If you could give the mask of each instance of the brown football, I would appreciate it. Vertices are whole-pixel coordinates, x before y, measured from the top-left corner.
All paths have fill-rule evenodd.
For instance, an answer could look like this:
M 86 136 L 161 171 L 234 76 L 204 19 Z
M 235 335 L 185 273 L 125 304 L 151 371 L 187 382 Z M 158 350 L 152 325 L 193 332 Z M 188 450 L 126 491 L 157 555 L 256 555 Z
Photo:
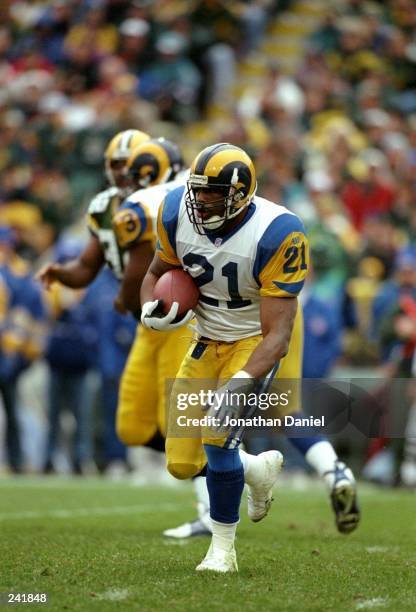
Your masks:
M 153 294 L 154 299 L 163 300 L 163 312 L 166 314 L 170 309 L 173 302 L 179 302 L 178 316 L 184 314 L 189 310 L 195 308 L 199 300 L 200 292 L 191 276 L 183 270 L 175 269 L 167 272 L 160 277 L 155 285 Z

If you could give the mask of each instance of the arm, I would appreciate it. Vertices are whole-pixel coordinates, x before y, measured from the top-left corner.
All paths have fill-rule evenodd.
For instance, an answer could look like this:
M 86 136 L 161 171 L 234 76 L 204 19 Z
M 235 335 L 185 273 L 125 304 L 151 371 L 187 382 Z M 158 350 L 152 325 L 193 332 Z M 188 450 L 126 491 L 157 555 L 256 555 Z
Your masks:
M 36 277 L 48 290 L 52 283 L 57 281 L 68 287 L 76 289 L 85 287 L 92 282 L 104 264 L 104 255 L 100 243 L 96 237 L 92 236 L 84 250 L 79 257 L 75 260 L 66 264 L 61 264 L 55 263 L 46 265 L 37 273 Z
M 128 310 L 136 314 L 140 308 L 140 289 L 147 270 L 152 261 L 153 251 L 151 242 L 147 241 L 133 245 L 129 250 L 129 260 L 125 268 L 122 281 L 120 287 L 119 292 L 115 300 L 115 305 L 118 310 L 122 312 Z
M 186 314 L 177 317 L 179 303 L 174 301 L 168 313 L 163 314 L 160 301 L 153 298 L 154 287 L 160 277 L 167 271 L 181 267 L 164 261 L 156 254 L 142 284 L 141 295 L 142 310 L 141 321 L 144 326 L 156 330 L 165 331 L 175 329 L 186 324 L 193 318 L 194 314 L 192 310 L 188 310 Z
M 254 350 L 243 370 L 247 372 L 252 378 L 259 378 L 267 375 L 277 361 L 284 357 L 287 353 L 297 310 L 297 298 L 262 297 L 260 305 L 260 314 L 263 338 L 262 342 Z
M 186 324 L 190 321 L 194 313 L 190 310 L 178 320 L 177 315 L 179 307 L 178 302 L 173 302 L 168 313 L 163 313 L 161 300 L 155 300 L 153 296 L 155 286 L 158 280 L 162 275 L 170 270 L 174 269 L 183 268 L 177 255 L 175 242 L 172 243 L 165 225 L 168 227 L 172 220 L 169 216 L 170 211 L 168 206 L 167 213 L 167 218 L 164 218 L 164 213 L 168 198 L 159 206 L 157 226 L 157 237 L 156 252 L 154 258 L 142 284 L 141 294 L 142 312 L 141 321 L 143 325 L 152 329 L 163 331 L 171 330 Z M 173 219 L 175 216 L 175 210 L 173 210 Z
M 301 222 L 295 215 L 285 214 L 277 218 L 272 222 L 259 242 L 254 269 L 258 267 L 260 271 L 255 273 L 260 286 L 260 318 L 263 340 L 253 352 L 244 369 L 247 374 L 255 378 L 266 376 L 277 362 L 286 355 L 288 349 L 297 310 L 297 296 L 302 289 L 309 265 L 309 255 L 308 242 Z

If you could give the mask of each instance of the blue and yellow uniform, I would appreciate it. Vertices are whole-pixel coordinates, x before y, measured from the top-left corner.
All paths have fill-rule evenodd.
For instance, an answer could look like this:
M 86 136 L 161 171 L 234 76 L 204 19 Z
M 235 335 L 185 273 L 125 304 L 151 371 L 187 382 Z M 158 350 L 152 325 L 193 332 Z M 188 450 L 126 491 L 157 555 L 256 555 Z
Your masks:
M 166 432 L 166 381 L 174 378 L 188 348 L 192 335 L 189 330 L 182 328 L 167 332 L 158 332 L 139 325 L 125 368 L 121 377 L 116 422 L 118 436 L 126 445 L 145 445 L 159 432 L 164 436 Z M 156 240 L 156 223 L 158 208 L 165 195 L 179 184 L 179 180 L 140 190 L 131 195 L 118 209 L 112 217 L 112 229 L 115 241 L 121 251 L 127 252 L 131 246 L 140 242 L 151 241 L 154 247 Z
M 262 339 L 260 321 L 260 301 L 262 297 L 294 298 L 302 289 L 308 266 L 308 245 L 302 223 L 298 217 L 286 209 L 260 197 L 254 197 L 242 221 L 228 235 L 222 236 L 212 233 L 204 235 L 196 233 L 188 217 L 184 200 L 184 186 L 169 193 L 159 211 L 157 252 L 161 260 L 173 265 L 182 266 L 194 279 L 200 290 L 200 302 L 195 310 L 197 336 L 193 341 L 178 372 L 171 396 L 170 420 L 166 450 L 169 471 L 178 478 L 189 478 L 201 471 L 206 462 L 203 443 L 222 445 L 225 439 L 175 438 L 175 397 L 180 393 L 189 393 L 190 380 L 208 380 L 212 382 L 229 379 L 244 367 L 253 351 Z M 287 355 L 281 361 L 278 377 L 288 379 L 301 379 L 303 333 L 301 311 L 299 307 Z M 299 395 L 294 393 L 289 410 L 299 410 Z
M 16 379 L 30 363 L 41 356 L 44 350 L 45 334 L 45 308 L 39 288 L 33 279 L 28 264 L 18 256 L 14 255 L 4 262 L 0 257 L 0 311 L 3 315 L 0 320 L 0 378 L 6 380 Z
M 96 195 L 91 201 L 87 214 L 87 225 L 90 233 L 98 239 L 104 255 L 105 261 L 118 280 L 122 279 L 124 271 L 129 256 L 128 249 L 139 242 L 153 241 L 153 226 L 147 210 L 139 205 L 121 206 L 124 199 L 117 187 L 111 187 Z

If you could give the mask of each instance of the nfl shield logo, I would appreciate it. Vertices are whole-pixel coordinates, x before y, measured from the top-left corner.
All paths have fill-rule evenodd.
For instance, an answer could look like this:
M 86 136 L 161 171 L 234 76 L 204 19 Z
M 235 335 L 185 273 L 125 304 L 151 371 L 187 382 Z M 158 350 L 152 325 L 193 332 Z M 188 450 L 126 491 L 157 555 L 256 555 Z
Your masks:
M 221 246 L 222 242 L 222 238 L 216 238 L 214 244 L 215 247 L 217 247 Z

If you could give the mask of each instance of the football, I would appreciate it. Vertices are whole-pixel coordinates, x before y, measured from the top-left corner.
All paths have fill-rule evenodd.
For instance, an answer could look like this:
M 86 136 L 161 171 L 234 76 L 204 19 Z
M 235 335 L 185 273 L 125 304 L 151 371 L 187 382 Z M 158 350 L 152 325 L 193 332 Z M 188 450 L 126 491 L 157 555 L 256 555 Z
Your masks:
M 163 300 L 163 312 L 166 314 L 170 309 L 173 302 L 179 302 L 178 316 L 184 314 L 189 310 L 195 308 L 198 302 L 200 293 L 198 288 L 189 274 L 183 270 L 178 269 L 171 270 L 162 275 L 157 282 L 154 288 L 154 299 Z

